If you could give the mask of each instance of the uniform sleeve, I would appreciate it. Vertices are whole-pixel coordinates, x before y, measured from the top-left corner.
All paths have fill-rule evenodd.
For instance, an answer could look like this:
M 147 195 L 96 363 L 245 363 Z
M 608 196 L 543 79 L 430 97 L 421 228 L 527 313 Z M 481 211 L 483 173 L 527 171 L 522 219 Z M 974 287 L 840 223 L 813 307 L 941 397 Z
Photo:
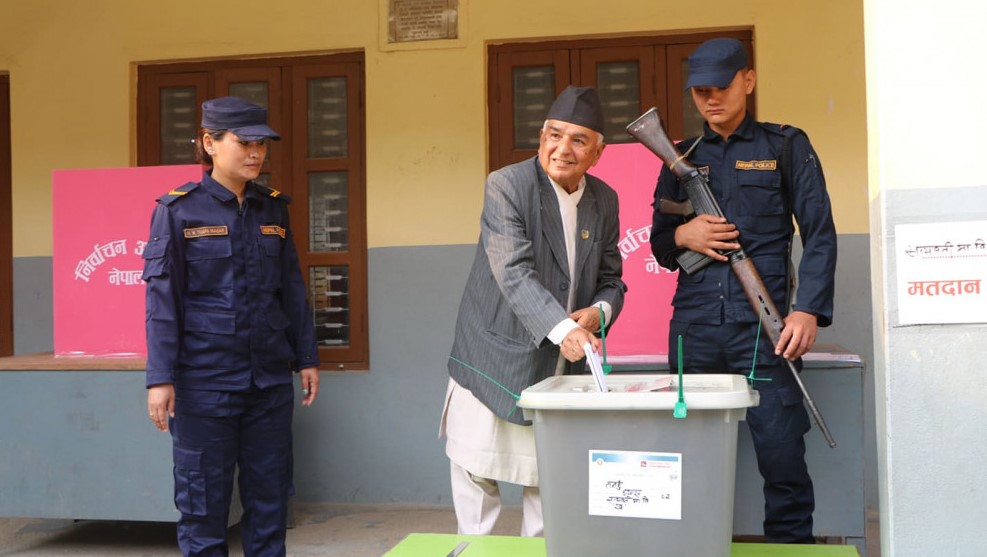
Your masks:
M 316 367 L 320 364 L 315 337 L 313 315 L 307 300 L 305 284 L 301 273 L 299 260 L 288 216 L 287 206 L 284 206 L 286 239 L 283 243 L 282 272 L 282 305 L 290 323 L 289 332 L 289 340 L 292 344 L 295 356 L 294 368 L 295 372 L 308 367 Z
M 168 206 L 158 204 L 153 212 L 149 240 L 143 251 L 144 267 L 142 278 L 146 283 L 146 342 L 147 346 L 146 387 L 174 383 L 174 366 L 177 359 L 182 335 L 183 307 L 181 298 L 185 290 L 185 268 L 181 242 L 175 233 L 175 228 Z
M 675 229 L 685 221 L 682 216 L 664 214 L 659 211 L 659 199 L 663 198 L 675 201 L 683 201 L 684 196 L 681 191 L 676 177 L 666 167 L 662 167 L 654 194 L 652 228 L 650 238 L 651 250 L 657 261 L 661 266 L 673 271 L 680 269 L 675 257 L 685 251 L 675 245 Z
M 832 323 L 835 288 L 835 270 L 837 258 L 837 239 L 830 201 L 821 164 L 807 137 L 802 133 L 791 138 L 791 161 L 793 209 L 803 246 L 803 251 L 799 265 L 796 299 L 793 309 L 816 315 L 819 326 L 826 327 Z

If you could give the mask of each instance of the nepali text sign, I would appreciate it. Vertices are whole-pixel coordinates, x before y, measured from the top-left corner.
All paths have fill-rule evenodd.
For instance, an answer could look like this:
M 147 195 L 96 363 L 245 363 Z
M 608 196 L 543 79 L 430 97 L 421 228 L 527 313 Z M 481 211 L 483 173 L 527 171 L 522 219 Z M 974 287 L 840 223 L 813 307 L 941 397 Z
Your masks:
M 57 356 L 146 356 L 143 268 L 142 253 L 146 243 L 155 199 L 186 182 L 200 180 L 202 170 L 198 165 L 105 169 L 63 170 L 53 171 L 53 281 L 54 349 Z
M 987 323 L 987 221 L 967 221 L 938 223 L 904 224 L 895 226 L 895 255 L 897 276 L 898 320 L 899 325 L 920 324 L 972 323 Z

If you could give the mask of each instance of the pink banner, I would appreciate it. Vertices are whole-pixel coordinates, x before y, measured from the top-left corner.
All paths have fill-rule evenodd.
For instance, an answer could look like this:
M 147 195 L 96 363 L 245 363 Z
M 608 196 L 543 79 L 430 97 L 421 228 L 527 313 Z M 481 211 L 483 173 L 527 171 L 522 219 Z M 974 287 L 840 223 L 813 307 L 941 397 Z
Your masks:
M 613 329 L 607 336 L 607 356 L 648 356 L 668 353 L 668 332 L 671 313 L 671 299 L 676 286 L 677 274 L 660 267 L 651 252 L 649 240 L 651 227 L 653 194 L 662 162 L 643 146 L 637 143 L 607 145 L 600 162 L 589 172 L 606 182 L 617 191 L 620 201 L 620 239 L 618 245 L 623 258 L 623 277 L 628 286 L 623 310 Z
M 53 171 L 53 279 L 54 349 L 57 356 L 145 356 L 144 282 L 140 279 L 143 267 L 141 256 L 147 237 L 155 199 L 188 181 L 199 181 L 202 171 L 198 165 L 106 169 L 64 170 Z

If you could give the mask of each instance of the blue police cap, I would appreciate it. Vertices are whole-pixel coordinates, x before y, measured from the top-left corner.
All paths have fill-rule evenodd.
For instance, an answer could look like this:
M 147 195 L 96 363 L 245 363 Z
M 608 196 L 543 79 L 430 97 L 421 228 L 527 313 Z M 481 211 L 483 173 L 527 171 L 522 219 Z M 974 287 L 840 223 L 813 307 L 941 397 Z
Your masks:
M 232 132 L 241 139 L 249 141 L 256 141 L 264 139 L 281 140 L 280 135 L 267 125 L 267 110 L 261 107 L 236 97 L 223 97 L 205 101 L 202 106 L 202 113 L 201 128 L 218 131 L 223 130 Z
M 604 127 L 604 120 L 599 97 L 596 90 L 590 87 L 575 87 L 570 85 L 558 96 L 549 109 L 546 119 L 557 120 L 585 127 L 602 134 Z
M 747 50 L 739 40 L 730 38 L 717 38 L 702 43 L 689 57 L 689 66 L 690 74 L 685 87 L 710 86 L 724 88 L 730 84 L 738 71 L 748 66 Z

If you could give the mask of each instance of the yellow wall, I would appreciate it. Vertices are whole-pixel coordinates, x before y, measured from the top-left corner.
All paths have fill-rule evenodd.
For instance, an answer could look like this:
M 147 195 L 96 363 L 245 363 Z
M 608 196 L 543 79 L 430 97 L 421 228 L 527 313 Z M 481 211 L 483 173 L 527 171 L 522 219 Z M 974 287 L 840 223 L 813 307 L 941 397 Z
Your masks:
M 799 125 L 808 131 L 826 168 L 840 233 L 867 233 L 866 137 L 862 6 L 855 0 L 817 2 L 709 0 L 698 11 L 693 4 L 632 0 L 536 2 L 529 0 L 460 0 L 463 22 L 460 40 L 438 49 L 425 44 L 393 50 L 380 47 L 379 28 L 386 0 L 294 0 L 279 2 L 244 0 L 231 4 L 174 0 L 164 3 L 105 0 L 70 2 L 55 0 L 5 0 L 0 25 L 0 71 L 10 73 L 13 165 L 14 256 L 51 255 L 50 177 L 52 169 L 125 166 L 133 163 L 135 62 L 247 55 L 362 50 L 366 53 L 368 234 L 370 247 L 475 243 L 486 163 L 486 100 L 485 45 L 510 39 L 559 38 L 753 26 L 759 79 L 758 110 L 762 119 Z

